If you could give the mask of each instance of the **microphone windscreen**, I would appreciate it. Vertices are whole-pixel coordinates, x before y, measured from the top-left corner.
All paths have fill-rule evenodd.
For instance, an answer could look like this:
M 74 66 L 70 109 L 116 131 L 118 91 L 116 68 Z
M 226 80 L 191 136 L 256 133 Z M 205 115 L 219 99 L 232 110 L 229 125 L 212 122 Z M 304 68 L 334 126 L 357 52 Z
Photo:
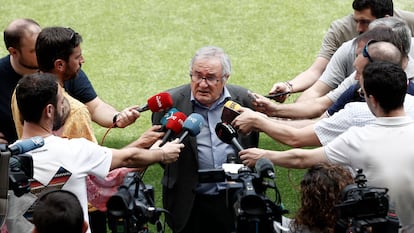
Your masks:
M 22 140 L 13 144 L 9 146 L 9 149 L 11 153 L 11 155 L 14 155 L 23 154 L 30 151 L 43 146 L 44 144 L 44 140 L 43 138 L 39 136 L 36 136 L 31 138 Z
M 240 114 L 238 111 L 241 107 L 239 104 L 233 101 L 230 100 L 225 103 L 225 104 L 222 111 L 222 115 L 221 118 L 222 122 L 229 123 L 230 123 Z
M 191 113 L 184 122 L 183 128 L 188 131 L 188 132 L 191 136 L 195 136 L 199 134 L 204 122 L 204 119 L 200 114 L 196 113 Z
M 174 108 L 172 108 L 167 112 L 166 112 L 160 121 L 160 122 L 162 126 L 166 126 L 166 124 L 169 119 L 174 113 L 178 112 L 178 109 Z
M 162 92 L 160 93 L 155 95 L 149 98 L 147 101 L 148 108 L 153 112 L 159 112 L 164 111 L 172 107 L 173 106 L 173 102 L 172 98 L 170 94 L 166 92 Z
M 183 127 L 184 122 L 186 119 L 187 118 L 185 114 L 181 112 L 177 112 L 173 114 L 167 122 L 166 124 L 166 128 L 173 131 L 176 134 L 180 133 Z
M 220 122 L 216 124 L 216 126 L 215 130 L 217 135 L 219 139 L 228 144 L 232 144 L 232 140 L 233 138 L 237 138 L 238 135 L 235 129 L 230 125 L 226 123 Z

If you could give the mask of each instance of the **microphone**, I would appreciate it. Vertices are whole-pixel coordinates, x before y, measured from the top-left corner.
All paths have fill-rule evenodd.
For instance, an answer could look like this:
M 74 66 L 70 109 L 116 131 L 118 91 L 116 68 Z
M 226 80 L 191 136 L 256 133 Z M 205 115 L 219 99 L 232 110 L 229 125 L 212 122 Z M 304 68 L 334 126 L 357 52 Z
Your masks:
M 189 115 L 184 122 L 183 127 L 184 132 L 183 133 L 179 139 L 179 143 L 181 143 L 184 139 L 185 137 L 189 135 L 191 136 L 195 136 L 199 134 L 203 125 L 204 121 L 204 119 L 200 114 L 196 113 L 193 113 Z
M 176 112 L 168 119 L 166 124 L 165 126 L 167 130 L 165 135 L 164 136 L 160 145 L 161 146 L 162 146 L 169 140 L 173 133 L 175 134 L 179 134 L 182 130 L 184 122 L 186 119 L 187 118 L 185 114 L 181 112 Z
M 40 136 L 36 136 L 28 139 L 20 140 L 22 141 L 13 144 L 9 146 L 8 147 L 11 153 L 11 155 L 14 155 L 23 154 L 29 151 L 42 147 L 44 144 L 44 139 Z
M 240 114 L 238 111 L 241 107 L 239 104 L 233 101 L 229 100 L 224 105 L 221 118 L 222 122 L 226 123 L 230 123 Z
M 274 171 L 274 167 L 272 163 L 269 159 L 263 157 L 259 159 L 256 162 L 255 168 L 257 173 L 259 174 L 261 178 L 267 177 L 268 178 L 274 179 L 275 177 Z
M 162 118 L 161 117 L 160 123 L 162 127 L 157 131 L 161 132 L 165 132 L 166 130 L 166 124 L 169 118 L 175 113 L 180 111 L 176 108 L 172 108 L 167 112 L 166 112 Z
M 147 100 L 147 104 L 137 108 L 136 110 L 140 112 L 144 112 L 145 111 L 150 110 L 153 112 L 159 112 L 163 111 L 172 107 L 173 103 L 173 102 L 172 98 L 170 94 L 166 92 L 161 92 L 151 97 Z
M 160 122 L 163 127 L 165 127 L 166 124 L 168 120 L 174 113 L 178 112 L 180 111 L 176 108 L 171 108 L 168 112 L 167 111 L 161 119 Z
M 239 151 L 243 150 L 243 148 L 238 141 L 237 138 L 238 135 L 235 129 L 229 124 L 221 122 L 220 122 L 216 124 L 216 126 L 215 130 L 218 137 L 224 142 L 228 144 L 233 144 L 237 149 Z

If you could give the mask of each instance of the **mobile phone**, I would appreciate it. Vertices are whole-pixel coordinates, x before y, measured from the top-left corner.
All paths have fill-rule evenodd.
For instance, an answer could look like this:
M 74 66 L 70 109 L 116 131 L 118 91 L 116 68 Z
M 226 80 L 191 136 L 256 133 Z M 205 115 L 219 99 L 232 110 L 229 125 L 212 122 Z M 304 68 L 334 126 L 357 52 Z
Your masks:
M 290 92 L 284 92 L 280 93 L 277 93 L 269 95 L 265 95 L 266 98 L 275 99 L 277 97 L 285 95 L 290 94 Z

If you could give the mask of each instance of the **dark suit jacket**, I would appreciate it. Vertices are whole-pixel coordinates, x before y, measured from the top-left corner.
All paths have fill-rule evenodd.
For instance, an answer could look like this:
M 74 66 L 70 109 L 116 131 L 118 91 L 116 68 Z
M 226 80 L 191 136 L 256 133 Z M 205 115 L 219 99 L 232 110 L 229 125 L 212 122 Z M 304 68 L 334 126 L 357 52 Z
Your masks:
M 198 183 L 198 158 L 196 137 L 187 137 L 183 142 L 185 146 L 181 153 L 177 162 L 164 166 L 164 175 L 162 180 L 163 188 L 163 205 L 171 214 L 172 219 L 167 217 L 167 221 L 170 227 L 174 227 L 176 231 L 181 231 L 184 227 L 189 219 L 195 196 L 195 188 Z M 167 91 L 172 95 L 174 107 L 188 116 L 193 112 L 193 106 L 190 100 L 191 94 L 190 84 L 186 84 Z M 232 100 L 245 107 L 252 107 L 250 99 L 248 95 L 247 89 L 238 86 L 227 84 L 226 86 L 230 93 Z M 239 135 L 238 139 L 243 148 L 258 147 L 259 135 L 257 132 L 253 132 L 247 136 Z M 160 124 L 160 120 L 164 116 L 165 112 L 153 113 L 152 118 L 153 124 Z

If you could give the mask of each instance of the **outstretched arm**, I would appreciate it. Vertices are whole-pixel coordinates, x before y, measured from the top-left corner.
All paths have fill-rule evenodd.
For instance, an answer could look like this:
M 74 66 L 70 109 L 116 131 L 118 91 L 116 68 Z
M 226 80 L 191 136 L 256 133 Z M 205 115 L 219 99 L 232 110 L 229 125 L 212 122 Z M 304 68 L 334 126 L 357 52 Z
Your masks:
M 293 149 L 285 151 L 275 151 L 267 150 L 256 148 L 251 148 L 240 151 L 239 154 L 241 159 L 245 165 L 250 167 L 255 165 L 257 160 L 263 157 L 268 158 L 274 164 L 282 167 L 299 169 L 308 168 L 315 164 L 328 162 L 325 155 L 324 149 L 323 147 L 319 147 L 314 149 Z

